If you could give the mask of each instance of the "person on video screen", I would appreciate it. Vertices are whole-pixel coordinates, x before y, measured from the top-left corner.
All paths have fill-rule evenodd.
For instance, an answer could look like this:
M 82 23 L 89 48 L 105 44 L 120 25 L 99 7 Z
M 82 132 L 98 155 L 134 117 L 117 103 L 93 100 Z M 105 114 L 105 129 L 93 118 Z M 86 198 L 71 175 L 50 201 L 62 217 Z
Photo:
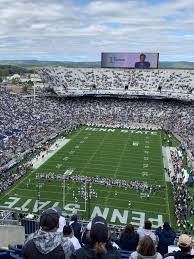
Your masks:
M 146 60 L 146 55 L 145 54 L 141 54 L 140 57 L 140 61 L 135 63 L 135 68 L 145 69 L 150 68 L 150 63 L 144 60 Z

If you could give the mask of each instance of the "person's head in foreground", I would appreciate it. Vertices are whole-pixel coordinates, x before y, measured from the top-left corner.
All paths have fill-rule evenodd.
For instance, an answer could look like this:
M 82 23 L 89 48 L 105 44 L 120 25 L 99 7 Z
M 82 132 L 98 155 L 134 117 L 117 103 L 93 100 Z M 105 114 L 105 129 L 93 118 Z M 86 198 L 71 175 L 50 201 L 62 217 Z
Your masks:
M 47 209 L 47 210 L 43 212 L 40 218 L 40 226 L 43 231 L 47 231 L 56 232 L 59 226 L 59 216 L 58 212 L 52 209 Z
M 178 245 L 182 252 L 187 253 L 185 254 L 190 254 L 192 249 L 192 241 L 191 237 L 190 237 L 187 235 L 186 234 L 182 234 L 179 238 L 178 243 Z
M 52 209 L 58 213 L 59 217 L 62 216 L 62 209 L 59 207 L 53 207 Z
M 156 247 L 151 237 L 147 236 L 144 236 L 139 242 L 138 246 L 136 251 L 131 254 L 130 259 L 148 258 L 158 259 L 162 259 L 163 258 L 160 253 L 156 252 Z
M 45 211 L 41 214 L 40 221 L 40 229 L 28 236 L 24 245 L 22 249 L 22 253 L 23 257 L 27 259 L 48 258 L 62 259 L 63 258 L 70 259 L 71 256 L 75 249 L 72 243 L 69 239 L 63 237 L 63 235 L 57 232 L 59 225 L 59 215 L 57 211 L 50 208 Z
M 137 251 L 140 255 L 145 256 L 154 256 L 156 253 L 156 248 L 154 243 L 152 239 L 148 236 L 144 236 L 140 241 L 137 248 Z
M 106 223 L 104 219 L 100 217 L 96 217 L 92 222 L 92 224 L 90 234 L 90 239 L 93 246 L 95 252 L 98 253 L 105 253 L 107 252 L 106 248 L 106 244 L 108 240 L 108 228 Z
M 64 225 L 63 232 L 64 237 L 71 237 L 69 238 L 73 237 L 74 234 L 73 231 L 72 227 L 68 225 L 66 225 L 65 227 Z

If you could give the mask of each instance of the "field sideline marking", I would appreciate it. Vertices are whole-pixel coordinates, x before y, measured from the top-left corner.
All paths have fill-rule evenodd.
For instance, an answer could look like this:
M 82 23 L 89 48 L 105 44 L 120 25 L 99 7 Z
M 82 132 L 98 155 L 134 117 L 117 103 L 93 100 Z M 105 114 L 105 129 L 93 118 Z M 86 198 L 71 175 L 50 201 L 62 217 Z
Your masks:
M 163 169 L 163 176 L 166 188 L 165 194 L 166 198 L 167 208 L 168 208 L 169 220 L 170 226 L 171 224 L 171 216 L 169 203 L 168 194 L 168 189 L 167 184 L 165 178 L 165 173 Z M 160 136 L 161 150 L 161 152 L 163 164 L 164 165 L 163 157 L 162 148 L 162 144 L 161 131 L 159 135 Z
M 56 142 L 50 147 L 51 149 L 56 146 L 54 145 L 56 144 L 60 145 L 59 146 L 53 150 L 52 149 L 52 153 L 45 154 L 45 152 L 40 153 L 40 157 L 42 155 L 44 155 L 44 158 L 39 158 L 41 159 L 36 160 L 36 158 L 35 158 L 31 161 L 33 165 L 33 169 L 37 170 L 40 167 L 45 163 L 52 157 L 62 148 L 67 144 L 69 143 L 71 139 L 64 139 L 59 142 L 58 140 L 58 143 Z

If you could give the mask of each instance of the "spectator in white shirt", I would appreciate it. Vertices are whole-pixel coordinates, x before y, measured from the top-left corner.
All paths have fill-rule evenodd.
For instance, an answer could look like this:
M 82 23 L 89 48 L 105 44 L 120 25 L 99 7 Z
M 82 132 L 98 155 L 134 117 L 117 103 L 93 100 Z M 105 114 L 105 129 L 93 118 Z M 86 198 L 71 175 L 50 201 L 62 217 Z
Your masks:
M 72 227 L 68 225 L 66 225 L 65 227 L 64 225 L 63 232 L 64 237 L 68 238 L 73 244 L 73 245 L 76 251 L 77 250 L 81 248 L 81 246 L 78 240 L 74 235 Z
M 155 233 L 152 232 L 151 227 L 152 229 L 152 225 L 151 221 L 147 220 L 144 223 L 144 227 L 140 227 L 137 231 L 137 232 L 139 235 L 140 240 L 145 236 L 149 236 L 154 242 L 156 245 L 156 237 Z
M 62 233 L 63 232 L 63 228 L 66 224 L 66 222 L 65 217 L 62 216 L 62 212 L 61 208 L 57 207 L 51 208 L 54 210 L 58 213 L 59 217 L 59 227 L 57 231 L 58 232 Z

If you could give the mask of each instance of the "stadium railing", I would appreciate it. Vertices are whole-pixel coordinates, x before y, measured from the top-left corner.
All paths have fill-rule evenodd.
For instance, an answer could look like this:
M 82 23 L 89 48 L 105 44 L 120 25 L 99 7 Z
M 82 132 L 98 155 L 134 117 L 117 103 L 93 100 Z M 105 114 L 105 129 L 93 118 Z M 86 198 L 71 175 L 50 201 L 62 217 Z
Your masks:
M 20 211 L 12 209 L 7 209 L 10 211 L 12 211 L 15 219 L 0 219 L 0 225 L 8 225 L 9 221 L 11 225 L 19 225 L 24 227 L 25 229 L 25 233 L 26 237 L 30 234 L 35 232 L 35 231 L 39 229 L 39 215 L 34 214 L 34 218 L 32 219 L 25 218 L 27 217 L 27 214 L 23 213 Z M 112 224 L 108 224 L 109 229 L 113 240 L 117 240 L 120 236 L 121 232 L 124 230 L 125 226 L 121 225 Z M 79 220 L 79 223 L 82 225 L 82 229 L 84 229 L 87 225 L 89 222 L 89 220 Z M 66 217 L 66 221 L 67 223 L 70 222 L 70 217 Z M 177 232 L 177 236 L 178 236 L 183 233 L 181 232 Z M 2 209 L 1 206 L 0 209 Z

